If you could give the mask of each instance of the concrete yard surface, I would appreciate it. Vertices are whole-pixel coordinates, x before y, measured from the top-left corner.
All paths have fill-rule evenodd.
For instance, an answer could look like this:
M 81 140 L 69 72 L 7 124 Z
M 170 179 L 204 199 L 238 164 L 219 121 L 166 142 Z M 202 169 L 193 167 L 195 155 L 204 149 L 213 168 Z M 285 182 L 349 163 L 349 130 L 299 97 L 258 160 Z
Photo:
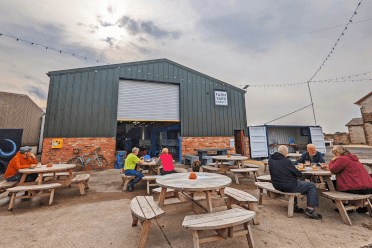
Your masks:
M 16 200 L 12 211 L 7 211 L 10 198 L 6 193 L 0 194 L 0 224 L 1 228 L 0 247 L 137 247 L 141 231 L 141 224 L 136 227 L 131 227 L 132 219 L 130 208 L 130 200 L 137 195 L 146 195 L 146 181 L 136 184 L 134 192 L 122 192 L 120 170 L 113 169 L 99 172 L 89 171 L 91 178 L 89 182 L 90 189 L 86 190 L 86 195 L 81 196 L 77 185 L 68 186 L 57 189 L 52 206 L 48 205 L 49 197 L 41 197 L 25 200 Z M 264 196 L 263 205 L 256 206 L 260 224 L 256 226 L 252 225 L 253 236 L 256 247 L 360 247 L 372 243 L 372 218 L 367 214 L 359 214 L 355 212 L 348 214 L 354 226 L 349 226 L 344 223 L 339 213 L 334 212 L 336 205 L 330 200 L 320 197 L 320 207 L 316 211 L 323 215 L 323 220 L 315 220 L 307 218 L 304 214 L 295 213 L 293 218 L 287 218 L 287 204 Z M 165 215 L 161 219 L 152 221 L 147 239 L 146 247 L 193 247 L 191 231 L 182 228 L 182 222 L 185 216 L 194 213 L 190 212 L 185 214 L 175 215 Z M 245 236 L 241 236 L 230 239 L 201 244 L 201 247 L 248 247 Z M 258 190 L 254 185 L 253 178 L 241 179 L 241 185 L 232 184 L 231 186 L 249 192 L 258 198 Z M 298 200 L 301 207 L 306 208 L 306 198 Z M 263 174 L 263 165 L 259 171 Z M 233 174 L 226 174 L 233 179 Z

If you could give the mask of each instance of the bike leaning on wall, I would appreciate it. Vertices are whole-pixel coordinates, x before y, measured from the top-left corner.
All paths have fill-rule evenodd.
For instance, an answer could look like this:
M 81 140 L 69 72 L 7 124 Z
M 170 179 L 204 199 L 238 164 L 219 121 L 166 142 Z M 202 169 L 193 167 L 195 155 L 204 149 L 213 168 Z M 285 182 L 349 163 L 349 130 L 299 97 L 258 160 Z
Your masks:
M 100 152 L 100 147 L 97 147 L 93 152 L 86 154 L 82 154 L 82 149 L 74 149 L 74 153 L 79 155 L 77 156 L 72 158 L 66 163 L 71 164 L 75 164 L 76 166 L 73 171 L 78 171 L 89 163 L 91 162 L 94 170 L 103 170 L 107 168 L 108 163 L 106 158 L 102 155 L 98 155 L 99 150 Z M 84 157 L 92 155 L 94 154 L 94 156 L 89 158 L 86 161 Z

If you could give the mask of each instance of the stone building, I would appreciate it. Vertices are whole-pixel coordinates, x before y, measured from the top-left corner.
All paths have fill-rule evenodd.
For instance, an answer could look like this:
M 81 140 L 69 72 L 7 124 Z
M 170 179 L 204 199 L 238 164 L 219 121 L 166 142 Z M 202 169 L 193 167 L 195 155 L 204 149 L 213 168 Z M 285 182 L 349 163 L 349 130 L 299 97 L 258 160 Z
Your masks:
M 345 125 L 348 127 L 350 142 L 352 144 L 366 144 L 366 140 L 364 131 L 363 122 L 362 118 L 354 118 Z
M 362 125 L 365 137 L 366 142 L 368 145 L 372 145 L 372 92 L 371 92 L 356 102 L 355 104 L 359 106 L 361 110 L 362 120 Z

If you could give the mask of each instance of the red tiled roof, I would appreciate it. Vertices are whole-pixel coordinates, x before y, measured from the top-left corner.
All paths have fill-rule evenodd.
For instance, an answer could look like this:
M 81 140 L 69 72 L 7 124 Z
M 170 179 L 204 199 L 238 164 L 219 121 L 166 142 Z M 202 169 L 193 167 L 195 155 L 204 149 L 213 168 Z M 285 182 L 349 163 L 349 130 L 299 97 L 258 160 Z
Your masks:
M 355 104 L 359 104 L 359 103 L 367 98 L 372 95 L 372 92 L 371 92 L 356 102 L 355 103 Z

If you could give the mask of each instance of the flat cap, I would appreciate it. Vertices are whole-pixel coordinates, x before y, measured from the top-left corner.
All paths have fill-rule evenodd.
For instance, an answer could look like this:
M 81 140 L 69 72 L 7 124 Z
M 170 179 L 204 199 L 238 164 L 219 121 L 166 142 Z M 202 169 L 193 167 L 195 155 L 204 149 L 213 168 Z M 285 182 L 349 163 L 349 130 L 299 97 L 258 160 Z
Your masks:
M 21 147 L 20 149 L 20 153 L 23 154 L 27 152 L 33 151 L 31 150 L 33 149 L 29 146 L 24 146 L 26 147 Z

